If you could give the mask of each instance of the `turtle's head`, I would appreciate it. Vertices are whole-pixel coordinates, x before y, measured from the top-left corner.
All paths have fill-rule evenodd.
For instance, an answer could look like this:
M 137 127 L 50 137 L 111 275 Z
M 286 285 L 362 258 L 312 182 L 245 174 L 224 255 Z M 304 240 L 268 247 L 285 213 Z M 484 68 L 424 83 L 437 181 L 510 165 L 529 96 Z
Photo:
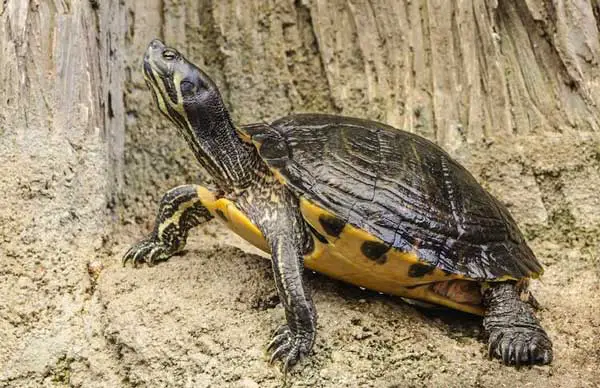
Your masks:
M 176 50 L 166 46 L 156 38 L 149 45 L 144 56 L 143 66 L 144 76 L 159 108 L 171 121 L 177 125 L 199 162 L 221 187 L 245 186 L 252 179 L 246 170 L 248 165 L 252 164 L 255 157 L 241 142 L 236 133 L 217 87 L 207 74 L 190 62 Z
M 145 80 L 152 91 L 159 109 L 172 121 L 182 129 L 186 137 L 189 130 L 193 131 L 203 139 L 206 135 L 201 132 L 211 131 L 210 125 L 229 119 L 217 87 L 210 77 L 189 61 L 175 49 L 165 46 L 159 39 L 155 39 L 149 44 L 144 57 L 143 67 Z

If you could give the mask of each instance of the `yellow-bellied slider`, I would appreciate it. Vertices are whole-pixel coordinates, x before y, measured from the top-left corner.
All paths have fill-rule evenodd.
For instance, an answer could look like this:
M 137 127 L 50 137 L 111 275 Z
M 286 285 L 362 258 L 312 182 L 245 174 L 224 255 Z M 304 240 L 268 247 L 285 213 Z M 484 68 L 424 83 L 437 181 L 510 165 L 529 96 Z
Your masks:
M 424 138 L 372 121 L 321 114 L 292 115 L 275 121 L 236 128 L 231 121 L 217 87 L 209 77 L 175 50 L 154 39 L 144 57 L 144 75 L 160 110 L 178 127 L 200 164 L 213 179 L 215 187 L 188 185 L 176 187 L 165 194 L 161 201 L 154 230 L 125 254 L 123 262 L 150 263 L 167 259 L 184 247 L 189 229 L 215 218 L 220 219 L 236 233 L 271 255 L 275 283 L 286 314 L 286 323 L 276 331 L 269 346 L 272 360 L 282 360 L 286 369 L 311 351 L 316 334 L 316 312 L 303 272 L 304 266 L 360 286 L 482 315 L 490 354 L 509 364 L 549 363 L 552 358 L 552 343 L 535 317 L 532 307 L 521 298 L 528 280 L 540 276 L 542 269 L 506 208 L 478 184 L 471 174 L 440 148 Z

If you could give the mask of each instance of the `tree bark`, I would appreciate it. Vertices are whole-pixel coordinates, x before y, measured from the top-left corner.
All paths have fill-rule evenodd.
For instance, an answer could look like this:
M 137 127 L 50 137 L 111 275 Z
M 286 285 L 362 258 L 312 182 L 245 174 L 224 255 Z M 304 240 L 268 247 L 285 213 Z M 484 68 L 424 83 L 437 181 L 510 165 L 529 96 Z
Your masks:
M 117 59 L 123 52 L 116 35 L 124 29 L 124 15 L 118 13 L 118 1 L 103 1 L 101 10 L 96 2 L 84 1 L 40 1 L 10 0 L 0 3 L 0 175 L 2 202 L 0 212 L 0 341 L 0 386 L 47 386 L 58 383 L 68 383 L 69 370 L 90 362 L 103 364 L 97 371 L 110 367 L 110 363 L 98 361 L 106 355 L 97 350 L 103 327 L 92 312 L 99 305 L 92 302 L 93 277 L 85 270 L 96 268 L 106 236 L 110 233 L 110 197 L 117 187 L 123 156 L 123 67 Z M 106 375 L 107 386 L 119 386 L 115 376 Z

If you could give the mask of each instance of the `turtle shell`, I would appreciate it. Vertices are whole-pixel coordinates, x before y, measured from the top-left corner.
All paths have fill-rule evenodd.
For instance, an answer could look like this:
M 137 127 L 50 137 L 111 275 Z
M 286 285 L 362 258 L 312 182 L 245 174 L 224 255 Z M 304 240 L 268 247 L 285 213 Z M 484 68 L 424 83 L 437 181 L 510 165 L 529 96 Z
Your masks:
M 435 144 L 421 137 L 377 122 L 338 116 L 315 114 L 289 115 L 270 124 L 258 124 L 246 126 L 241 129 L 242 136 L 254 143 L 260 155 L 278 178 L 297 196 L 334 215 L 333 219 L 320 221 L 329 238 L 336 236 L 345 225 L 349 224 L 370 234 L 390 249 L 414 253 L 421 262 L 438 268 L 448 274 L 458 274 L 470 279 L 490 281 L 536 277 L 542 273 L 541 267 L 505 206 L 484 189 L 469 172 Z

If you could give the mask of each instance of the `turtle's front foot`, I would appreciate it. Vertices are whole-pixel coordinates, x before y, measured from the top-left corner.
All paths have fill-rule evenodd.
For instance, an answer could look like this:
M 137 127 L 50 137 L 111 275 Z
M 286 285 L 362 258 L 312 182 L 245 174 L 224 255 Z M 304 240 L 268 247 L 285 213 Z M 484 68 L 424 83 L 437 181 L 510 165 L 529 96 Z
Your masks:
M 294 333 L 286 323 L 280 327 L 274 334 L 272 340 L 268 346 L 267 351 L 271 352 L 270 362 L 281 361 L 283 364 L 283 372 L 286 373 L 288 369 L 299 361 L 304 356 L 308 355 L 313 346 L 315 338 L 315 332 L 302 332 Z
M 190 229 L 208 221 L 213 217 L 203 204 L 199 192 L 207 192 L 207 189 L 194 185 L 183 185 L 170 190 L 165 194 L 161 200 L 153 232 L 145 238 L 130 248 L 124 256 L 122 261 L 124 265 L 131 261 L 135 267 L 144 263 L 151 266 L 160 261 L 166 260 L 184 248 L 187 238 Z
M 131 262 L 135 268 L 142 264 L 146 264 L 152 266 L 158 262 L 166 260 L 173 255 L 172 250 L 152 235 L 150 235 L 134 245 L 129 249 L 123 257 L 122 261 L 123 267 L 129 262 Z
M 548 364 L 552 361 L 552 343 L 544 331 L 537 328 L 511 327 L 504 327 L 491 331 L 488 343 L 488 348 L 489 356 L 499 358 L 507 365 L 530 365 L 539 364 L 543 365 Z

